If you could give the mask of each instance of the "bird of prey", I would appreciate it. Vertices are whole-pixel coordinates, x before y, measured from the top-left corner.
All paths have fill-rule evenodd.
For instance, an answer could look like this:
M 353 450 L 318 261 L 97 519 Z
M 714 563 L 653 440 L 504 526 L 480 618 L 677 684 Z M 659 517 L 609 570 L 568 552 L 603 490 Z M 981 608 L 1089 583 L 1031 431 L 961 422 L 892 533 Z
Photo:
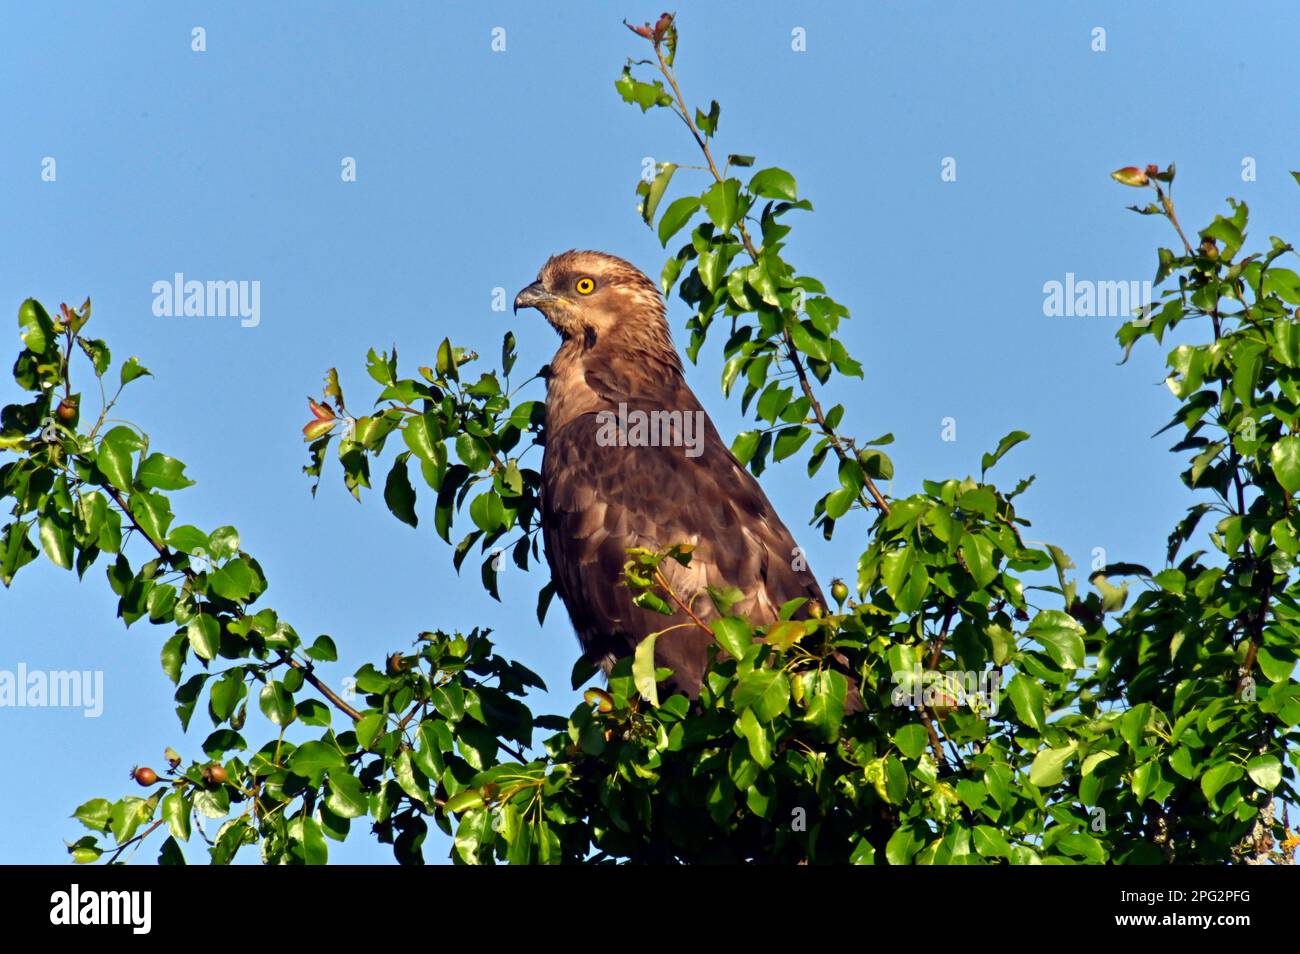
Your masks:
M 661 549 L 676 544 L 694 545 L 689 566 L 667 559 L 661 568 L 673 590 L 705 624 L 719 616 L 705 587 L 738 588 L 744 595 L 730 611 L 758 625 L 776 622 L 782 604 L 799 597 L 826 603 L 792 536 L 753 476 L 733 456 L 687 383 L 666 321 L 664 301 L 655 283 L 628 261 L 596 251 L 569 251 L 549 258 L 535 281 L 517 294 L 513 309 L 538 308 L 563 339 L 547 374 L 546 424 L 541 493 L 541 519 L 545 550 L 555 587 L 567 609 L 587 658 L 606 672 L 649 634 L 661 632 L 655 647 L 656 665 L 673 670 L 669 688 L 697 697 L 713 639 L 679 607 L 673 617 L 637 606 L 623 576 L 629 548 Z

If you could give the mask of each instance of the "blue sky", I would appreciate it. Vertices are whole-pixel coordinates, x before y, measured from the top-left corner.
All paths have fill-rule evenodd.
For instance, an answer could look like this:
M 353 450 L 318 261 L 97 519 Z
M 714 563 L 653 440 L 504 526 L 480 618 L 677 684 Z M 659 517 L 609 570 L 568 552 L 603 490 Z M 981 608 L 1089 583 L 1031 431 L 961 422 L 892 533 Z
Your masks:
M 644 159 L 696 161 L 680 123 L 623 105 L 612 85 L 626 57 L 643 51 L 619 21 L 654 19 L 660 8 L 606 3 L 97 4 L 53 3 L 0 7 L 0 105 L 7 131 L 0 143 L 0 309 L 12 314 L 29 294 L 52 307 L 93 297 L 93 333 L 153 369 L 121 408 L 200 483 L 174 498 L 179 523 L 236 526 L 272 582 L 266 599 L 307 638 L 329 632 L 343 650 L 333 681 L 432 630 L 493 626 L 503 652 L 542 672 L 563 712 L 576 641 L 558 603 L 542 629 L 532 615 L 541 575 L 506 571 L 498 604 L 481 591 L 474 569 L 460 579 L 430 525 L 414 531 L 389 517 L 377 493 L 356 505 L 332 471 L 315 501 L 303 476 L 305 400 L 331 365 L 365 394 L 364 352 L 396 343 L 408 367 L 428 362 L 442 337 L 494 356 L 508 327 L 519 337 L 520 371 L 545 364 L 558 341 L 538 315 L 493 312 L 492 290 L 522 288 L 550 253 L 576 246 L 611 250 L 657 275 L 665 254 L 636 216 L 633 189 Z M 895 494 L 910 494 L 922 480 L 978 472 L 980 454 L 1013 428 L 1033 434 L 994 471 L 1002 483 L 1038 474 L 1022 505 L 1034 538 L 1062 545 L 1085 570 L 1097 546 L 1110 558 L 1161 563 L 1165 536 L 1188 502 L 1167 437 L 1151 438 L 1173 409 L 1157 351 L 1145 347 L 1119 368 L 1115 318 L 1045 318 L 1044 282 L 1149 280 L 1157 246 L 1174 244 L 1167 225 L 1123 210 L 1144 196 L 1108 180 L 1114 167 L 1178 161 L 1175 197 L 1186 229 L 1203 227 L 1230 194 L 1251 203 L 1253 240 L 1296 235 L 1300 194 L 1287 170 L 1300 165 L 1294 4 L 1253 3 L 1248 17 L 1211 3 L 681 3 L 679 74 L 692 105 L 721 101 L 720 148 L 790 169 L 818 211 L 796 222 L 789 257 L 853 311 L 844 336 L 867 376 L 830 389 L 849 409 L 844 429 L 865 437 L 894 432 Z M 126 794 L 131 765 L 160 762 L 166 744 L 194 756 L 209 728 L 201 713 L 184 737 L 157 657 L 164 630 L 121 626 L 100 566 L 85 580 L 37 563 L 0 595 L 0 669 L 103 670 L 106 698 L 99 719 L 60 709 L 0 709 L 0 862 L 62 862 L 80 827 L 67 816 L 83 798 Z M 822 487 L 795 459 L 769 470 L 762 481 L 823 579 L 851 573 L 865 526 L 845 524 L 831 545 L 805 525 Z M 152 284 L 179 271 L 192 279 L 260 281 L 261 321 L 154 317 Z M 717 341 L 687 375 L 725 435 L 740 430 L 739 406 L 720 397 Z M 358 830 L 332 861 L 388 861 L 389 851 Z M 678 300 L 669 310 L 680 343 L 687 310 Z M 341 181 L 340 161 L 355 157 L 358 181 Z M 425 857 L 443 860 L 446 844 L 431 836 Z M 206 52 L 191 50 L 192 28 L 206 29 Z M 941 440 L 944 418 L 956 418 L 956 441 Z M 956 160 L 956 181 L 941 180 L 944 157 Z M 806 51 L 791 50 L 793 29 L 806 31 Z M 495 27 L 505 28 L 505 52 L 490 48 Z M 42 181 L 44 159 L 55 159 L 57 179 Z M 0 404 L 19 396 L 6 374 Z

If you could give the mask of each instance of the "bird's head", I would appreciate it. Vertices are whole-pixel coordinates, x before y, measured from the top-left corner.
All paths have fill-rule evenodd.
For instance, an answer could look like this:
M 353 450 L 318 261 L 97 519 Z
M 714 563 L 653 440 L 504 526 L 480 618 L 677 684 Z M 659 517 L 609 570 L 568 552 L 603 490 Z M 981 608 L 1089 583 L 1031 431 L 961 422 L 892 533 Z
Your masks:
M 530 307 L 537 308 L 564 338 L 585 342 L 587 346 L 609 335 L 636 339 L 642 337 L 669 340 L 663 300 L 655 283 L 637 268 L 621 258 L 595 251 L 569 251 L 551 257 L 540 270 L 537 280 L 520 291 L 514 301 L 514 310 Z

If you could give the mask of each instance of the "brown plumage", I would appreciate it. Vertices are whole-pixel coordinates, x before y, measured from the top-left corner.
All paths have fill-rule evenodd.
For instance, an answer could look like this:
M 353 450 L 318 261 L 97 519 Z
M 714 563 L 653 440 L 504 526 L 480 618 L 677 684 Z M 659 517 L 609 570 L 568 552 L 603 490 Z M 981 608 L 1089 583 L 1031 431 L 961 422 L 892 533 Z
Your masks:
M 636 606 L 622 577 L 629 547 L 658 549 L 677 543 L 695 545 L 689 567 L 668 559 L 662 569 L 677 594 L 707 623 L 718 615 L 704 587 L 738 587 L 745 596 L 731 611 L 761 625 L 775 621 L 783 603 L 798 597 L 825 601 L 794 540 L 755 479 L 736 460 L 685 381 L 656 284 L 627 261 L 596 251 L 571 251 L 550 258 L 534 283 L 517 295 L 514 308 L 537 307 L 560 334 L 563 343 L 550 366 L 546 407 L 546 442 L 542 467 L 542 524 L 545 549 L 556 588 L 569 613 L 588 659 L 607 669 L 651 633 L 665 630 L 656 643 L 656 664 L 673 670 L 672 685 L 697 696 L 713 639 L 679 609 L 673 618 Z M 626 439 L 618 438 L 620 406 Z

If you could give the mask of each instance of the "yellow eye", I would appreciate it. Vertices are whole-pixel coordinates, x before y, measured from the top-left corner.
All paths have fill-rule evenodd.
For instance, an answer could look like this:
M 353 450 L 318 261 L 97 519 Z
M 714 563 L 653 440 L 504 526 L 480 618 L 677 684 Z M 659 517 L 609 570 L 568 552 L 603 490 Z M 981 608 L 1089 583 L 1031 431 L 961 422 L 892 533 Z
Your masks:
M 578 293 L 583 295 L 587 295 L 593 292 L 595 285 L 594 280 L 589 277 L 582 277 L 576 282 L 575 287 Z

